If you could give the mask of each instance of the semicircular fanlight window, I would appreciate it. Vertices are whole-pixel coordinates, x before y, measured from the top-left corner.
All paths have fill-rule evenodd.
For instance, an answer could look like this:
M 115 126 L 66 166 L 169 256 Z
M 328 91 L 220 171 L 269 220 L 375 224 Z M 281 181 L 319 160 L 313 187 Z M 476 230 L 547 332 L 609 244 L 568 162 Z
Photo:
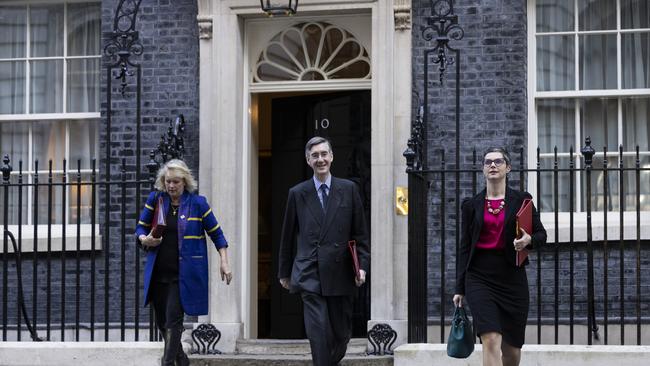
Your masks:
M 294 25 L 274 36 L 261 53 L 255 66 L 253 78 L 255 83 L 281 81 L 303 81 L 345 79 L 370 79 L 371 74 L 370 59 L 367 51 L 357 39 L 343 28 L 324 22 L 308 22 Z

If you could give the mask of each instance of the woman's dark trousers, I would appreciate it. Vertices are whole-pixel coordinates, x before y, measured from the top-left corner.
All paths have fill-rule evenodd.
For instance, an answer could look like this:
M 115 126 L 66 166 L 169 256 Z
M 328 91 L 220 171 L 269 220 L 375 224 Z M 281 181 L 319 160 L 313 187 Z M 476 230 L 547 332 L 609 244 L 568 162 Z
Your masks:
M 189 360 L 183 351 L 181 342 L 181 338 L 183 330 L 183 320 L 184 314 L 180 300 L 179 289 L 177 280 L 172 282 L 155 282 L 152 294 L 152 299 L 157 323 L 160 330 L 163 335 L 165 344 L 163 356 L 161 362 L 161 366 L 184 366 L 189 365 Z

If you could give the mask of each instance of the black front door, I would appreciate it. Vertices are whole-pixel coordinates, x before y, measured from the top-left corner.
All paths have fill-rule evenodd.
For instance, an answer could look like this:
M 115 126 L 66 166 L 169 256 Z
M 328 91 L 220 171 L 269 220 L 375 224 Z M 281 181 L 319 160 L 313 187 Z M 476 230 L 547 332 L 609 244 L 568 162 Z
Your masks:
M 303 323 L 302 305 L 299 295 L 293 295 L 281 288 L 277 280 L 279 242 L 288 190 L 292 186 L 312 177 L 313 171 L 306 163 L 304 149 L 306 142 L 313 136 L 325 136 L 332 142 L 334 157 L 331 170 L 334 176 L 350 179 L 359 185 L 366 212 L 366 217 L 369 224 L 370 204 L 370 134 L 371 128 L 370 91 L 353 91 L 311 95 L 276 98 L 272 100 L 272 143 L 270 184 L 271 202 L 270 214 L 272 247 L 271 258 L 271 274 L 274 279 L 271 283 L 270 330 L 269 338 L 306 338 Z M 353 323 L 353 337 L 364 337 L 366 332 L 366 324 L 370 314 L 369 277 L 368 282 L 359 289 L 359 295 L 355 302 Z

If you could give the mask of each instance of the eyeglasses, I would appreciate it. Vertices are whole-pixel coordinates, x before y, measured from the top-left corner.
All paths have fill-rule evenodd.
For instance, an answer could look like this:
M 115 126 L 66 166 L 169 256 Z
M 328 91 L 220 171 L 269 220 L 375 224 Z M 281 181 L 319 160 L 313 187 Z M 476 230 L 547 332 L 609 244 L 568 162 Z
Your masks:
M 495 159 L 488 159 L 484 160 L 484 166 L 488 167 L 492 165 L 493 164 L 497 167 L 499 167 L 505 163 L 505 159 L 499 158 Z
M 323 151 L 319 153 L 321 154 L 317 153 L 319 152 L 315 152 L 311 154 L 310 153 L 310 158 L 313 159 L 317 159 L 320 157 L 324 159 L 328 157 L 329 156 L 329 152 L 327 151 Z

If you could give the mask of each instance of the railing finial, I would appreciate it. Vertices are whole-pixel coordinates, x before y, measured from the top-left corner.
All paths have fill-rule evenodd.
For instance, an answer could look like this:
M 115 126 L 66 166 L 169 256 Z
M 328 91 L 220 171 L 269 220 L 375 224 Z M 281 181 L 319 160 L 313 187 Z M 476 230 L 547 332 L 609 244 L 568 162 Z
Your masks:
M 582 155 L 584 156 L 585 162 L 586 167 L 590 167 L 592 166 L 593 158 L 594 154 L 595 156 L 595 151 L 593 147 L 591 145 L 591 139 L 588 135 L 585 139 L 585 145 L 581 150 Z
M 421 104 L 418 109 L 418 112 L 416 117 L 412 124 L 411 131 L 411 136 L 407 143 L 407 148 L 403 154 L 407 161 L 407 172 L 412 172 L 415 170 L 420 170 L 423 162 L 422 152 L 423 144 L 423 116 L 424 110 Z
M 10 161 L 9 155 L 5 154 L 3 158 L 3 165 L 1 169 L 2 170 L 3 180 L 6 183 L 8 183 L 12 169 L 11 165 L 9 165 Z

